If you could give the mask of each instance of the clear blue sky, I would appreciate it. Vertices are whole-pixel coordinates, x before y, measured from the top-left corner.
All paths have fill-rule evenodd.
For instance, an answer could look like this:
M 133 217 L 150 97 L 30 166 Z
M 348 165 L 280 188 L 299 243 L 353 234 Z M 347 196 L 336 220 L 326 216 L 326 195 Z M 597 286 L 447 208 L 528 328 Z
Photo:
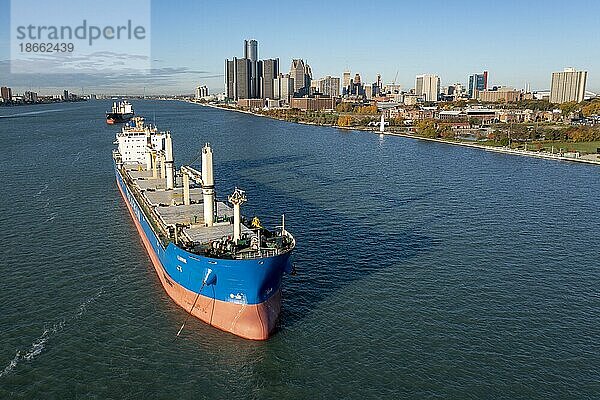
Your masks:
M 523 0 L 519 1 L 327 1 L 185 1 L 153 0 L 151 34 L 153 67 L 157 76 L 128 80 L 119 84 L 112 82 L 107 91 L 101 77 L 66 79 L 58 76 L 32 77 L 8 74 L 7 61 L 0 63 L 0 84 L 46 91 L 65 86 L 78 91 L 83 85 L 88 93 L 119 90 L 140 94 L 145 86 L 148 93 L 191 93 L 198 84 L 207 84 L 214 92 L 223 90 L 224 59 L 243 55 L 243 40 L 250 37 L 259 40 L 259 58 L 280 58 L 282 70 L 287 71 L 292 58 L 304 58 L 311 66 L 315 77 L 326 75 L 341 76 L 343 70 L 349 68 L 353 74 L 359 72 L 365 81 L 373 81 L 377 73 L 381 73 L 385 82 L 391 82 L 398 71 L 398 82 L 405 88 L 412 88 L 416 73 L 435 73 L 440 75 L 443 85 L 459 82 L 466 83 L 468 74 L 486 69 L 490 72 L 490 82 L 520 88 L 528 81 L 533 89 L 549 89 L 550 73 L 571 66 L 588 71 L 588 90 L 600 91 L 600 1 Z M 9 0 L 0 0 L 0 61 L 9 59 Z

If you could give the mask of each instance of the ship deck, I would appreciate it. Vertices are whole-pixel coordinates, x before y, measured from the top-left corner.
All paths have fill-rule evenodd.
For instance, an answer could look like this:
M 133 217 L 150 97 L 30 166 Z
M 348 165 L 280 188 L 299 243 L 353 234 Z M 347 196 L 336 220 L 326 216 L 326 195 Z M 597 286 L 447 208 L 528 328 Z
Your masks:
M 190 187 L 190 205 L 183 205 L 183 187 L 180 176 L 176 180 L 175 189 L 166 191 L 166 183 L 164 178 L 152 178 L 152 171 L 147 170 L 141 165 L 127 165 L 126 170 L 136 186 L 133 190 L 138 190 L 153 208 L 165 226 L 180 224 L 187 225 L 183 232 L 192 242 L 203 243 L 233 235 L 233 226 L 231 222 L 221 222 L 209 227 L 204 226 L 204 209 L 202 192 L 201 188 Z M 217 217 L 233 218 L 233 208 L 221 201 L 216 201 Z M 252 234 L 252 230 L 242 224 L 242 233 Z

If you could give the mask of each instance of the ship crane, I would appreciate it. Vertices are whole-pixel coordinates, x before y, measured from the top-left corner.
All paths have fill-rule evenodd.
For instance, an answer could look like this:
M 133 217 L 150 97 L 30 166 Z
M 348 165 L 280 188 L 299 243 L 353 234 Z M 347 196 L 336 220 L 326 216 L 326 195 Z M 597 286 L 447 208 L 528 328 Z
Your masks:
M 236 243 L 240 240 L 241 234 L 241 219 L 240 206 L 247 201 L 247 198 L 244 191 L 236 187 L 234 191 L 228 198 L 229 202 L 234 205 L 234 243 Z
M 179 169 L 182 174 L 183 186 L 183 197 L 184 205 L 191 205 L 190 192 L 190 180 L 191 180 L 202 186 L 203 202 L 203 212 L 205 225 L 209 227 L 214 225 L 215 217 L 215 196 L 213 172 L 212 150 L 208 142 L 202 150 L 202 172 L 198 171 L 190 166 L 183 166 Z

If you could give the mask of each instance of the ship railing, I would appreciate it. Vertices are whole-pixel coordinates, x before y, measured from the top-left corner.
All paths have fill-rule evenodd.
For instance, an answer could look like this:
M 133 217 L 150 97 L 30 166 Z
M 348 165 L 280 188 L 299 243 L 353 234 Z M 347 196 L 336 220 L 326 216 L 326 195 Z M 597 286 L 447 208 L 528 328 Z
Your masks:
M 237 259 L 249 259 L 264 258 L 276 256 L 282 253 L 280 249 L 262 249 L 256 251 L 237 253 L 234 258 Z
M 160 218 L 155 212 L 153 207 L 143 193 L 141 193 L 138 186 L 134 182 L 126 170 L 122 174 L 125 178 L 131 189 L 132 194 L 133 194 L 152 228 L 165 248 L 167 246 L 170 236 L 164 224 L 158 219 Z

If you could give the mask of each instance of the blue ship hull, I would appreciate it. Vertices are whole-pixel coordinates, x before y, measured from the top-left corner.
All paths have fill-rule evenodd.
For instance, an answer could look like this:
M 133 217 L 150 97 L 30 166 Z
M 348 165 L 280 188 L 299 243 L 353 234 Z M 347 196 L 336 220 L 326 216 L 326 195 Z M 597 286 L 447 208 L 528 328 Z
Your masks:
M 171 243 L 164 247 L 148 220 L 137 200 L 124 180 L 119 169 L 115 168 L 117 184 L 130 212 L 162 285 L 171 298 L 187 312 L 204 321 L 218 328 L 248 339 L 263 340 L 268 338 L 275 327 L 281 307 L 281 287 L 283 274 L 291 270 L 290 251 L 273 257 L 241 260 L 210 258 L 188 252 Z

